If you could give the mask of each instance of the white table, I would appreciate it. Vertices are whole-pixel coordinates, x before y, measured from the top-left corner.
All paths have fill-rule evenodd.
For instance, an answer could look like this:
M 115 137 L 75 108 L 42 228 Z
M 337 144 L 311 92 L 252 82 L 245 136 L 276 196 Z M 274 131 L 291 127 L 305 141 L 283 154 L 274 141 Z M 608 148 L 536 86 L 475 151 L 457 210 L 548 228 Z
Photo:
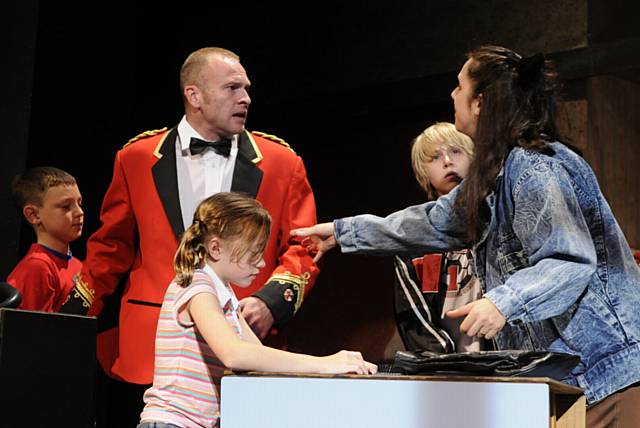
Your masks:
M 547 378 L 499 378 L 456 376 L 407 376 L 387 375 L 365 376 L 351 375 L 335 376 L 250 373 L 226 376 L 222 378 L 221 428 L 273 427 L 282 428 L 373 428 L 377 427 L 394 428 L 454 427 L 495 428 L 584 428 L 586 399 L 581 394 L 581 390 Z

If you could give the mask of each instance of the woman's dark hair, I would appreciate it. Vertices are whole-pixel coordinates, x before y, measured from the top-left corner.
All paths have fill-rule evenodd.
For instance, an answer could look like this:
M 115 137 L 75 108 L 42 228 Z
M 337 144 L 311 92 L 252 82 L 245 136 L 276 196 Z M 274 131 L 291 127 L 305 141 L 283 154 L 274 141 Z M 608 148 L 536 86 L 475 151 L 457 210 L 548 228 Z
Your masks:
M 560 139 L 555 121 L 556 111 L 557 76 L 550 62 L 540 54 L 525 58 L 506 48 L 495 46 L 481 46 L 466 55 L 471 61 L 468 68 L 469 76 L 474 86 L 474 95 L 481 97 L 480 111 L 474 139 L 475 155 L 456 201 L 456 209 L 468 222 L 468 239 L 471 244 L 480 238 L 489 214 L 485 201 L 486 196 L 494 190 L 496 178 L 504 161 L 512 149 L 517 146 L 546 154 L 551 150 L 546 142 Z

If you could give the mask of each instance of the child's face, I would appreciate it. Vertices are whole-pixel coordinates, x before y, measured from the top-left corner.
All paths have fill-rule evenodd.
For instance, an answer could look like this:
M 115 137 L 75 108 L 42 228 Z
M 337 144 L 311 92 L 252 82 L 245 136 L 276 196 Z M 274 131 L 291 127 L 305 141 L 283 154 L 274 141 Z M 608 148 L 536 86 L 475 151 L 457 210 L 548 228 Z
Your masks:
M 250 285 L 265 265 L 265 262 L 261 252 L 258 256 L 249 250 L 240 260 L 236 260 L 233 254 L 236 243 L 232 241 L 228 242 L 220 239 L 218 253 L 212 255 L 212 259 L 216 260 L 214 269 L 220 278 L 226 282 L 230 282 L 242 287 L 246 287 Z M 254 245 L 249 248 L 255 248 Z
M 68 244 L 79 237 L 82 232 L 84 214 L 82 208 L 82 198 L 77 185 L 61 185 L 50 188 L 45 192 L 41 206 L 28 205 L 25 209 L 25 214 L 30 222 L 36 226 L 36 232 L 38 236 L 38 242 L 56 249 L 67 248 Z M 29 207 L 33 210 L 31 218 L 26 212 Z
M 438 197 L 448 193 L 466 177 L 471 159 L 469 155 L 459 147 L 452 147 L 440 146 L 434 152 L 427 162 L 425 166 L 429 181 L 436 191 Z

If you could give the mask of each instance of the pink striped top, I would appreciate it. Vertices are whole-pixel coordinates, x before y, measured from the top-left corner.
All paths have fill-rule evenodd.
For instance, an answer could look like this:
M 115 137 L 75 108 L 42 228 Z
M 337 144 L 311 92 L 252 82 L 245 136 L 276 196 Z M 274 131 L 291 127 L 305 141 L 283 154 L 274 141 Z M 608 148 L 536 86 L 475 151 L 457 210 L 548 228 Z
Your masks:
M 145 407 L 141 415 L 141 422 L 156 421 L 175 424 L 187 428 L 216 427 L 219 419 L 220 382 L 225 368 L 207 344 L 190 317 L 186 307 L 191 298 L 199 293 L 211 293 L 216 295 L 222 306 L 225 318 L 236 333 L 241 335 L 241 328 L 238 318 L 239 303 L 231 288 L 223 283 L 209 266 L 195 272 L 191 284 L 184 289 L 172 281 L 166 292 L 159 319 L 155 341 L 155 365 L 153 386 L 144 393 Z

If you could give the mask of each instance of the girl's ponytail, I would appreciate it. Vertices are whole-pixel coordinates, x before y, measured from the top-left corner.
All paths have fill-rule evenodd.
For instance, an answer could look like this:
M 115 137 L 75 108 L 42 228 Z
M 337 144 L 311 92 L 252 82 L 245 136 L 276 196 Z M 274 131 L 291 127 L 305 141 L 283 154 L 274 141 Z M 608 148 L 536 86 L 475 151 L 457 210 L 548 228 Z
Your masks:
M 193 223 L 185 232 L 182 238 L 179 246 L 174 258 L 174 269 L 176 273 L 176 281 L 180 286 L 185 287 L 189 285 L 192 279 L 194 270 L 203 267 L 206 257 L 206 248 L 203 242 L 207 234 L 206 226 L 196 218 Z

